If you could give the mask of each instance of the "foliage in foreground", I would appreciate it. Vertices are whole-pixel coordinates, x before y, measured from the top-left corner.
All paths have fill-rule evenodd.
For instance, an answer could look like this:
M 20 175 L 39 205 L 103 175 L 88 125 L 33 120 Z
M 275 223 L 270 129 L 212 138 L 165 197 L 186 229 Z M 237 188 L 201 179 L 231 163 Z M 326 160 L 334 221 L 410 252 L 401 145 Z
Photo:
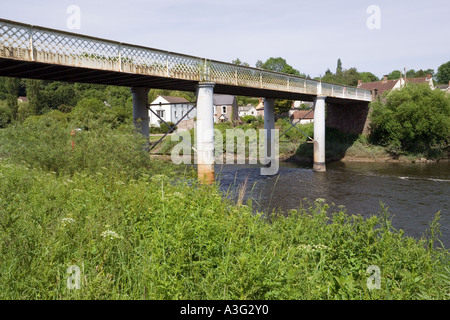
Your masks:
M 0 253 L 2 260 L 0 267 L 0 298 L 5 299 L 312 299 L 411 299 L 422 298 L 447 299 L 449 290 L 444 278 L 449 276 L 448 255 L 427 245 L 425 241 L 419 243 L 392 229 L 389 219 L 385 214 L 365 220 L 361 217 L 347 215 L 341 208 L 335 213 L 321 200 L 272 219 L 270 223 L 261 215 L 253 215 L 250 206 L 238 207 L 224 199 L 215 188 L 198 186 L 183 180 L 173 180 L 162 174 L 144 173 L 137 179 L 128 180 L 101 170 L 96 174 L 76 173 L 69 178 L 1 161 Z M 82 270 L 81 290 L 68 290 L 67 285 L 67 268 L 74 264 Z M 367 290 L 367 267 L 377 264 L 381 271 L 381 289 Z
M 91 143 L 78 143 L 74 151 L 82 153 L 92 148 L 101 150 L 89 153 L 90 160 L 84 163 L 73 158 L 70 142 L 57 135 L 49 135 L 58 128 L 43 126 L 41 139 L 29 141 L 32 132 L 22 136 L 14 126 L 1 133 L 1 148 L 10 150 L 0 162 L 0 277 L 0 299 L 448 299 L 450 270 L 447 251 L 433 247 L 438 233 L 438 218 L 430 227 L 430 236 L 419 241 L 405 236 L 402 232 L 393 229 L 387 211 L 382 207 L 381 214 L 367 219 L 347 214 L 342 207 L 331 207 L 321 199 L 285 214 L 267 216 L 252 213 L 251 203 L 238 206 L 222 195 L 216 187 L 198 186 L 187 168 L 152 160 L 152 164 L 132 160 L 139 157 L 143 149 L 127 147 L 133 144 L 133 138 L 115 131 L 121 138 L 116 140 L 106 128 L 89 131 L 96 137 Z M 381 272 L 381 289 L 368 290 L 367 267 L 377 265 Z M 66 272 L 71 265 L 81 269 L 81 290 L 68 290 L 67 283 L 70 275 Z M 29 147 L 16 153 L 7 148 L 13 141 L 19 146 L 23 143 Z M 64 142 L 64 148 L 58 149 L 59 143 L 46 147 L 52 140 Z M 115 144 L 116 154 L 110 149 L 110 143 Z M 43 165 L 58 161 L 56 166 Z M 50 150 L 57 149 L 57 158 Z M 75 159 L 75 167 L 68 163 Z M 108 153 L 111 159 L 103 159 Z M 53 172 L 54 168 L 66 168 Z

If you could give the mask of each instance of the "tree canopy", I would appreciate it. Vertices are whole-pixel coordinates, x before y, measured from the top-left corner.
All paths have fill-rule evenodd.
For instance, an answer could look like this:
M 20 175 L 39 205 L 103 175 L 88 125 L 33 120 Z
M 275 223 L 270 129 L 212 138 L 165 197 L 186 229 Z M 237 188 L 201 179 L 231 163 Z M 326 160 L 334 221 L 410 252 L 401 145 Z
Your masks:
M 272 71 L 277 72 L 291 74 L 293 75 L 306 77 L 306 75 L 302 74 L 298 70 L 294 68 L 286 62 L 286 60 L 280 57 L 276 58 L 272 57 L 268 59 L 263 63 L 260 59 L 256 64 L 256 67 L 263 69 Z
M 372 141 L 386 147 L 392 153 L 398 155 L 407 152 L 418 153 L 422 153 L 428 156 L 433 156 L 440 155 L 444 152 L 448 151 L 450 140 L 450 97 L 440 90 L 432 90 L 427 84 L 409 84 L 401 89 L 391 91 L 387 98 L 386 102 L 380 102 L 372 103 L 373 111 L 371 115 L 371 137 Z
M 440 66 L 438 69 L 438 73 L 436 74 L 436 78 L 439 83 L 448 84 L 450 80 L 450 61 L 448 61 Z

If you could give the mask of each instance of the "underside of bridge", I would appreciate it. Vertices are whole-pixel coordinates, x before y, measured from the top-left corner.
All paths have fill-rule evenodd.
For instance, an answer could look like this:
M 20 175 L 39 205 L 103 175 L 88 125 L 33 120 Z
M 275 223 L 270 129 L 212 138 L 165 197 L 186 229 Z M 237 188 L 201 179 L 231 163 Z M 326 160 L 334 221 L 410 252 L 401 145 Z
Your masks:
M 104 70 L 44 63 L 22 61 L 11 59 L 0 58 L 0 76 L 11 77 L 37 79 L 55 81 L 62 81 L 72 83 L 85 83 L 131 87 L 143 87 L 157 89 L 163 89 L 196 92 L 199 82 L 197 81 L 147 75 Z M 223 94 L 280 99 L 308 101 L 314 101 L 315 95 L 296 93 L 283 91 L 271 90 L 263 88 L 255 88 L 222 84 L 216 83 L 214 89 L 215 93 Z M 350 100 L 345 100 L 337 98 L 329 97 L 326 102 L 338 104 L 346 103 Z
M 340 104 L 327 102 L 326 117 L 326 127 L 334 128 L 344 133 L 359 134 L 369 134 L 369 102 L 363 102 L 359 101 L 357 102 L 347 102 L 344 104 Z

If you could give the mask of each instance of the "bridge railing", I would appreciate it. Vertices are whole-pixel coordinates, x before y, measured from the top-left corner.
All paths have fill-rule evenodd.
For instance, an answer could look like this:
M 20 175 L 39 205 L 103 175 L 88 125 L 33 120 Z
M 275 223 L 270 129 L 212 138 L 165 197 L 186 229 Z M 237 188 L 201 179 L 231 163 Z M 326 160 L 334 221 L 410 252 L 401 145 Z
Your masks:
M 333 97 L 369 101 L 371 100 L 371 91 L 321 82 L 291 75 L 243 66 L 150 48 L 122 43 L 63 31 L 29 25 L 7 20 L 0 19 L 0 57 L 21 60 L 105 70 L 197 81 L 210 81 L 220 84 L 315 95 L 322 94 Z

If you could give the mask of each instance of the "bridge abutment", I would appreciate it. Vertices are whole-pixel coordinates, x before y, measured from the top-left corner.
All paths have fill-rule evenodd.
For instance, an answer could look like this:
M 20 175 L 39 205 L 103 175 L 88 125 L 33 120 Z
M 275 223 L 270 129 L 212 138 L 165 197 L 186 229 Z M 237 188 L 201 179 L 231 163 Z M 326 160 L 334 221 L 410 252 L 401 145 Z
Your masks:
M 314 121 L 314 157 L 313 170 L 317 172 L 322 172 L 326 171 L 325 156 L 325 104 L 326 96 L 318 96 L 315 98 Z
M 197 113 L 196 130 L 197 152 L 197 162 L 198 180 L 204 184 L 212 184 L 214 181 L 214 114 L 213 99 L 214 83 L 206 82 L 202 83 L 199 83 L 197 90 Z

